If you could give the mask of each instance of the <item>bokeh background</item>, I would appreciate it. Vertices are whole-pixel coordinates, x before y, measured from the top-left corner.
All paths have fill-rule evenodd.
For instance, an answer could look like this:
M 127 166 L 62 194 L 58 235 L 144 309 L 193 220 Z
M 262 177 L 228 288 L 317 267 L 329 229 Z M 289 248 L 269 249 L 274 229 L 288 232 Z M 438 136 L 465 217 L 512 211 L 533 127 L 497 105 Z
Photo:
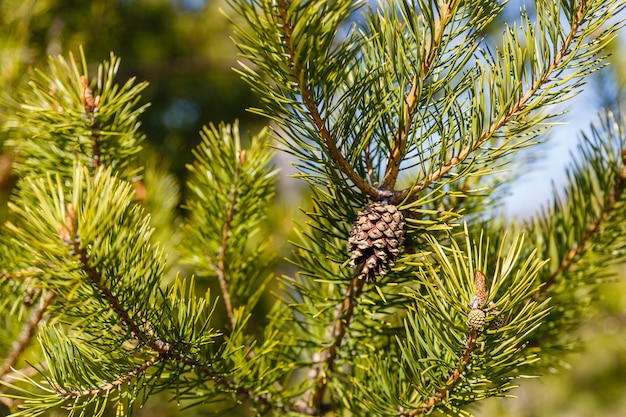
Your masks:
M 256 133 L 266 122 L 246 110 L 259 104 L 256 97 L 233 70 L 237 65 L 237 51 L 232 41 L 232 26 L 227 16 L 237 20 L 224 0 L 0 0 L 0 125 L 6 117 L 10 101 L 28 80 L 33 68 L 45 68 L 48 55 L 79 55 L 79 46 L 83 46 L 94 75 L 97 65 L 113 52 L 122 59 L 119 83 L 132 76 L 150 82 L 142 100 L 152 104 L 141 119 L 148 143 L 144 158 L 152 165 L 167 168 L 178 187 L 171 189 L 184 189 L 185 165 L 191 161 L 191 149 L 201 140 L 197 132 L 206 124 L 239 120 L 242 132 Z M 485 401 L 473 410 L 478 416 L 548 417 L 626 416 L 626 280 L 620 278 L 616 282 L 603 285 L 596 311 L 578 333 L 580 343 L 576 350 L 567 356 L 568 368 L 550 370 L 540 379 L 522 381 L 519 388 L 511 393 L 519 398 L 509 400 L 497 399 Z M 578 132 L 587 128 L 599 110 L 605 108 L 624 110 L 626 31 L 608 47 L 610 66 L 591 76 L 580 94 L 561 108 L 568 112 L 560 119 L 565 125 L 554 130 L 544 145 L 528 150 L 535 153 L 534 164 L 508 190 L 504 211 L 511 218 L 521 219 L 540 209 L 565 182 L 564 168 L 575 149 Z M 297 181 L 288 177 L 290 166 L 279 156 L 276 163 L 283 167 L 279 197 L 282 202 L 273 220 L 287 236 L 289 228 L 287 218 L 297 213 L 298 201 L 302 188 Z M 210 406 L 183 410 L 164 395 L 149 402 L 137 415 L 144 416 L 185 416 L 208 415 Z M 494 41 L 501 32 L 503 21 L 516 21 L 522 1 L 510 1 L 502 18 L 491 28 Z M 231 410 L 225 415 L 240 415 L 239 411 Z M 7 133 L 0 131 L 0 144 Z M 287 253 L 289 249 L 286 243 L 282 249 Z M 618 274 L 624 277 L 626 267 Z

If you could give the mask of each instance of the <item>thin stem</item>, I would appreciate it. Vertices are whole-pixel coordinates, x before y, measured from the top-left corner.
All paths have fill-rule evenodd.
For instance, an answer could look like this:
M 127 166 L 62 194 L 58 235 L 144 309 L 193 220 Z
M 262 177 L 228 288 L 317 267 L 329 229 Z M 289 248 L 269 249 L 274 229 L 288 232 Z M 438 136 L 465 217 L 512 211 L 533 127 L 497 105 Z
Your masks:
M 364 160 L 368 175 L 368 177 L 371 183 L 374 184 L 376 183 L 376 178 L 374 174 L 373 162 L 372 161 L 370 149 L 370 143 L 368 143 L 365 147 L 363 152 Z
M 159 352 L 159 353 L 133 369 L 125 373 L 113 381 L 105 383 L 95 388 L 81 390 L 73 389 L 67 389 L 56 384 L 52 386 L 59 396 L 66 398 L 73 398 L 94 397 L 100 395 L 105 395 L 114 389 L 118 388 L 124 384 L 129 382 L 132 378 L 136 377 L 146 372 L 151 367 L 166 357 L 166 356 Z
M 445 163 L 437 170 L 433 172 L 425 179 L 418 182 L 413 187 L 405 189 L 395 194 L 391 202 L 396 204 L 404 200 L 410 196 L 418 193 L 445 176 L 455 167 L 466 159 L 471 154 L 479 149 L 490 138 L 500 129 L 512 120 L 520 111 L 524 110 L 533 96 L 547 83 L 551 80 L 552 75 L 557 69 L 569 52 L 572 45 L 578 35 L 579 30 L 584 21 L 587 1 L 581 1 L 571 26 L 571 30 L 551 62 L 540 78 L 536 80 L 530 88 L 515 102 L 510 105 L 508 112 L 490 124 L 488 128 L 484 131 L 473 145 L 469 145 L 462 149 L 457 156 L 453 157 Z
M 404 156 L 409 130 L 414 117 L 419 95 L 421 91 L 420 87 L 429 73 L 439 50 L 445 28 L 453 16 L 452 12 L 456 6 L 458 0 L 451 0 L 444 3 L 440 9 L 439 16 L 434 24 L 434 32 L 431 39 L 425 42 L 423 54 L 424 58 L 418 75 L 414 75 L 409 92 L 407 94 L 403 108 L 403 117 L 394 138 L 394 144 L 387 167 L 383 181 L 383 187 L 390 190 L 394 187 L 398 177 L 401 163 Z
M 87 78 L 84 76 L 80 76 L 81 90 L 81 100 L 84 107 L 86 117 L 89 122 L 89 126 L 92 136 L 92 155 L 91 164 L 94 171 L 101 165 L 100 132 L 100 127 L 97 116 L 98 108 L 100 97 L 98 96 L 94 98 L 93 93 L 88 84 Z
M 356 269 L 355 278 L 352 279 L 346 291 L 344 299 L 336 308 L 335 313 L 335 320 L 328 330 L 332 340 L 331 344 L 323 349 L 320 353 L 320 359 L 314 366 L 310 374 L 309 378 L 316 381 L 315 387 L 308 392 L 308 403 L 316 413 L 322 413 L 322 408 L 323 398 L 329 381 L 329 377 L 328 373 L 332 372 L 336 361 L 339 349 L 341 346 L 354 314 L 354 309 L 356 305 L 356 301 L 362 292 L 365 281 L 358 278 L 362 266 Z
M 33 311 L 28 322 L 24 326 L 20 335 L 12 347 L 6 359 L 0 368 L 0 377 L 1 377 L 8 373 L 13 367 L 21 355 L 27 348 L 36 332 L 48 308 L 53 302 L 56 296 L 52 291 L 46 291 L 42 297 L 42 301 Z
M 238 200 L 237 199 L 238 184 L 241 170 L 246 161 L 246 151 L 242 150 L 237 161 L 232 184 L 229 194 L 224 221 L 222 228 L 221 239 L 216 262 L 212 262 L 214 271 L 217 275 L 225 305 L 226 310 L 230 323 L 232 329 L 236 324 L 236 318 L 234 312 L 228 281 L 229 281 L 227 269 L 227 254 L 229 246 L 229 242 L 230 232 Z
M 614 209 L 620 196 L 624 193 L 626 186 L 626 173 L 623 164 L 617 175 L 616 183 L 614 188 L 607 198 L 598 216 L 588 226 L 580 240 L 576 242 L 563 258 L 558 266 L 546 280 L 544 284 L 534 295 L 537 296 L 548 294 L 556 284 L 559 277 L 568 271 L 576 259 L 587 250 L 593 238 L 604 229 L 604 225 Z
M 302 99 L 309 113 L 311 120 L 318 131 L 331 157 L 336 163 L 338 167 L 354 184 L 358 188 L 374 200 L 378 200 L 382 197 L 379 191 L 373 186 L 365 181 L 352 167 L 337 147 L 336 142 L 331 132 L 327 129 L 326 124 L 314 99 L 309 84 L 306 72 L 303 68 L 303 63 L 297 58 L 292 45 L 292 38 L 293 30 L 288 14 L 288 1 L 284 0 L 276 0 L 276 7 L 280 21 L 279 27 L 282 32 L 284 45 L 287 50 L 287 55 L 292 65 L 295 82 L 299 88 Z
M 78 256 L 82 269 L 87 275 L 96 289 L 101 293 L 110 306 L 118 315 L 123 323 L 136 339 L 141 341 L 157 352 L 162 355 L 170 355 L 171 346 L 167 343 L 155 336 L 152 329 L 143 330 L 140 324 L 131 317 L 129 311 L 124 307 L 119 299 L 103 283 L 102 277 L 98 271 L 93 267 L 89 265 L 90 261 L 87 252 L 80 245 L 80 240 L 74 237 L 70 241 L 66 241 L 72 249 L 74 254 Z M 73 226 L 67 228 L 73 230 Z
M 232 305 L 228 282 L 227 275 L 226 257 L 229 241 L 229 235 L 231 224 L 233 219 L 236 202 L 236 184 L 238 175 L 238 171 L 235 175 L 235 183 L 230 190 L 225 220 L 222 231 L 221 241 L 216 264 L 214 265 L 214 269 L 217 275 L 220 285 L 228 317 L 232 328 L 234 328 L 236 324 L 236 319 Z
M 463 374 L 472 360 L 472 355 L 477 347 L 477 342 L 480 332 L 476 329 L 472 329 L 469 334 L 467 345 L 459 357 L 456 366 L 447 376 L 441 388 L 437 390 L 429 397 L 425 399 L 414 409 L 410 411 L 402 411 L 398 414 L 403 417 L 410 416 L 416 416 L 429 413 L 440 403 L 449 397 L 451 392 L 459 383 Z

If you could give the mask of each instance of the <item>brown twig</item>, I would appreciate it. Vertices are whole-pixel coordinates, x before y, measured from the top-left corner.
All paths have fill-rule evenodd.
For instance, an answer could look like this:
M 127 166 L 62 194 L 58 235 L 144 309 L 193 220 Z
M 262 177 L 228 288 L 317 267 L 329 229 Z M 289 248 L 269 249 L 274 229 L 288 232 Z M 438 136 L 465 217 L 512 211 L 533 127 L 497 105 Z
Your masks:
M 362 292 L 365 281 L 358 278 L 362 265 L 361 268 L 357 267 L 355 277 L 351 280 L 347 289 L 343 300 L 337 307 L 335 313 L 335 319 L 329 330 L 329 335 L 332 341 L 330 345 L 325 347 L 320 353 L 319 359 L 315 364 L 309 375 L 309 378 L 316 381 L 315 385 L 307 394 L 308 399 L 307 403 L 315 415 L 323 413 L 322 407 L 323 399 L 328 383 L 328 373 L 333 370 L 339 349 L 344 339 L 354 313 L 354 309 L 356 305 L 356 301 Z
M 409 411 L 400 408 L 399 416 L 403 417 L 416 416 L 429 413 L 441 402 L 449 398 L 451 393 L 460 381 L 463 374 L 471 362 L 473 353 L 477 347 L 477 340 L 484 328 L 484 315 L 487 302 L 485 284 L 485 275 L 480 271 L 475 269 L 474 279 L 475 295 L 471 303 L 472 310 L 468 316 L 468 323 L 470 329 L 465 347 L 458 358 L 455 367 L 447 375 L 439 388 L 434 391 L 430 397 L 423 399 L 416 408 Z M 476 323 L 471 321 L 469 317 L 477 310 L 482 311 L 483 323 Z M 420 394 L 417 391 L 412 401 L 416 401 Z
M 590 223 L 581 239 L 577 241 L 563 258 L 558 266 L 535 293 L 535 297 L 549 293 L 556 283 L 558 278 L 569 270 L 577 257 L 587 250 L 592 239 L 596 234 L 603 230 L 605 223 L 611 214 L 615 207 L 619 196 L 624 193 L 626 186 L 626 172 L 624 172 L 624 165 L 623 165 L 618 173 L 615 187 L 608 197 L 601 211 L 596 219 Z M 626 163 L 626 160 L 621 163 Z
M 237 190 L 240 172 L 246 161 L 246 151 L 245 149 L 240 152 L 237 166 L 234 174 L 233 181 L 229 194 L 224 221 L 222 228 L 221 239 L 216 261 L 212 261 L 212 257 L 207 255 L 218 278 L 227 314 L 231 327 L 234 328 L 236 324 L 236 320 L 229 288 L 226 257 L 229 244 L 230 231 L 235 212 L 237 201 Z
M 47 291 L 43 294 L 41 303 L 33 310 L 29 320 L 24 326 L 20 335 L 13 345 L 8 355 L 0 368 L 0 377 L 1 377 L 8 373 L 13 367 L 21 355 L 29 345 L 39 326 L 48 308 L 53 302 L 55 298 L 55 294 L 51 291 Z
M 444 164 L 436 171 L 432 173 L 425 179 L 418 182 L 413 187 L 405 189 L 395 194 L 390 203 L 396 204 L 406 199 L 411 195 L 415 195 L 446 175 L 456 166 L 462 162 L 471 154 L 476 151 L 490 138 L 500 129 L 509 122 L 521 111 L 526 108 L 530 100 L 539 89 L 551 80 L 551 76 L 569 52 L 572 44 L 578 35 L 579 30 L 584 21 L 587 1 L 581 1 L 577 10 L 576 15 L 572 23 L 570 31 L 550 64 L 539 79 L 535 81 L 531 87 L 515 102 L 511 104 L 508 112 L 490 124 L 487 130 L 482 133 L 478 139 L 473 145 L 469 145 L 462 149 L 457 156 L 453 157 Z
M 122 304 L 118 297 L 107 287 L 103 283 L 102 275 L 90 264 L 90 260 L 86 250 L 81 245 L 81 241 L 76 235 L 76 218 L 75 209 L 72 204 L 68 204 L 66 211 L 66 215 L 65 224 L 59 226 L 59 232 L 62 238 L 71 249 L 74 255 L 78 257 L 82 269 L 92 284 L 100 293 L 108 303 L 111 308 L 117 313 L 122 322 L 135 338 L 146 344 L 158 353 L 164 355 L 170 352 L 171 346 L 154 335 L 153 330 L 149 328 L 143 329 L 141 325 L 131 317 L 129 312 Z
M 133 369 L 125 373 L 113 381 L 104 383 L 96 388 L 82 389 L 66 388 L 54 383 L 52 387 L 58 395 L 67 399 L 72 398 L 94 397 L 100 395 L 104 395 L 128 382 L 133 378 L 144 373 L 152 366 L 168 356 L 159 352 L 159 353 Z
M 440 403 L 449 397 L 450 392 L 457 386 L 460 381 L 463 374 L 472 360 L 472 355 L 477 347 L 477 342 L 480 332 L 476 329 L 472 328 L 469 334 L 466 346 L 458 359 L 455 367 L 448 375 L 440 388 L 435 391 L 431 396 L 423 400 L 415 409 L 408 411 L 402 411 L 398 414 L 403 417 L 409 417 L 416 416 L 428 413 Z
M 16 174 L 13 171 L 14 156 L 12 152 L 8 152 L 0 155 L 0 190 L 7 190 L 11 188 L 15 182 L 17 178 Z
M 299 88 L 302 99 L 309 113 L 311 119 L 319 133 L 332 159 L 336 162 L 338 167 L 348 178 L 354 185 L 367 195 L 374 200 L 379 200 L 382 196 L 378 189 L 364 180 L 353 168 L 336 145 L 336 141 L 332 134 L 328 129 L 319 109 L 308 84 L 307 75 L 303 67 L 302 63 L 295 54 L 292 44 L 292 36 L 293 32 L 292 25 L 288 17 L 288 0 L 277 0 L 275 5 L 280 21 L 279 27 L 282 31 L 282 37 L 287 54 L 293 69 L 293 75 L 295 82 Z
M 230 322 L 231 328 L 234 328 L 236 324 L 236 319 L 231 300 L 228 282 L 226 260 L 226 255 L 229 243 L 229 235 L 231 224 L 233 219 L 236 202 L 236 187 L 234 184 L 229 193 L 228 205 L 225 220 L 222 231 L 221 241 L 216 264 L 214 264 L 214 270 L 217 275 L 222 293 L 227 314 Z M 235 178 L 235 182 L 237 182 L 238 171 Z
M 136 321 L 131 318 L 129 313 L 111 291 L 102 284 L 102 278 L 95 268 L 89 266 L 89 259 L 85 250 L 81 248 L 78 240 L 74 239 L 70 243 L 71 248 L 78 256 L 83 269 L 96 287 L 108 302 L 111 307 L 119 316 L 126 327 L 130 330 L 134 337 L 151 347 L 157 354 L 133 370 L 121 376 L 116 380 L 95 388 L 91 388 L 83 390 L 64 390 L 60 387 L 55 387 L 58 393 L 64 397 L 71 398 L 100 395 L 104 394 L 143 372 L 160 361 L 166 359 L 174 359 L 195 372 L 214 381 L 228 391 L 243 395 L 247 398 L 251 398 L 258 404 L 262 404 L 276 411 L 303 411 L 303 408 L 295 404 L 280 405 L 272 401 L 271 395 L 255 395 L 252 390 L 240 385 L 236 382 L 216 371 L 211 366 L 198 362 L 192 358 L 183 354 L 175 352 L 170 344 L 158 338 L 150 328 L 145 329 Z M 73 232 L 74 228 L 69 221 L 65 232 Z M 70 213 L 68 220 L 72 218 Z
M 394 143 L 383 180 L 382 184 L 384 188 L 390 190 L 394 188 L 399 172 L 401 163 L 404 156 L 408 135 L 408 131 L 415 115 L 415 110 L 424 80 L 428 76 L 442 40 L 445 28 L 453 16 L 452 12 L 456 6 L 458 0 L 449 0 L 444 3 L 439 11 L 439 15 L 434 24 L 434 32 L 431 39 L 425 42 L 422 56 L 425 57 L 422 62 L 419 75 L 414 75 L 412 80 L 411 87 L 405 99 L 403 110 L 403 117 L 394 138 Z
M 132 334 L 134 338 L 154 350 L 156 354 L 136 368 L 122 375 L 117 379 L 94 388 L 88 388 L 80 390 L 73 390 L 55 386 L 57 393 L 66 398 L 75 398 L 102 395 L 146 371 L 150 367 L 163 360 L 172 359 L 177 361 L 197 374 L 213 381 L 226 391 L 236 393 L 274 410 L 287 412 L 288 410 L 295 411 L 299 410 L 304 411 L 302 407 L 296 404 L 278 404 L 272 400 L 271 395 L 256 395 L 253 390 L 239 384 L 235 381 L 212 368 L 210 364 L 199 363 L 197 360 L 182 353 L 176 352 L 172 346 L 158 337 L 150 327 L 150 323 L 144 320 L 138 320 L 133 319 L 117 297 L 103 283 L 102 277 L 98 271 L 90 265 L 90 259 L 85 249 L 81 247 L 80 240 L 76 238 L 76 216 L 74 207 L 70 204 L 67 206 L 65 223 L 59 226 L 59 232 L 61 237 L 79 259 L 82 268 L 94 286 L 118 315 L 124 325 Z M 240 158 L 240 164 L 245 163 L 245 153 Z M 228 217 L 232 220 L 232 212 Z M 227 228 L 224 237 L 228 234 Z
M 372 161 L 371 154 L 369 146 L 370 146 L 370 142 L 365 146 L 363 154 L 364 158 L 365 165 L 367 170 L 368 176 L 370 183 L 375 184 L 376 184 L 376 178 L 374 174 L 373 162 Z

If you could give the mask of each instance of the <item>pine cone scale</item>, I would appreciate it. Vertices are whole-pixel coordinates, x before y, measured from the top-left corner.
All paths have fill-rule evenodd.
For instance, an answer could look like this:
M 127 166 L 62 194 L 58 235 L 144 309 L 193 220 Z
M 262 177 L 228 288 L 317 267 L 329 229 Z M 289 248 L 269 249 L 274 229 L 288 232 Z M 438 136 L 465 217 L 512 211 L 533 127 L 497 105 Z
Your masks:
M 393 267 L 404 240 L 404 218 L 401 212 L 394 205 L 375 202 L 366 206 L 360 211 L 348 240 L 348 246 L 351 256 L 350 267 L 363 266 L 358 278 L 371 282 L 375 281 L 376 275 L 383 276 L 387 273 L 389 267 Z

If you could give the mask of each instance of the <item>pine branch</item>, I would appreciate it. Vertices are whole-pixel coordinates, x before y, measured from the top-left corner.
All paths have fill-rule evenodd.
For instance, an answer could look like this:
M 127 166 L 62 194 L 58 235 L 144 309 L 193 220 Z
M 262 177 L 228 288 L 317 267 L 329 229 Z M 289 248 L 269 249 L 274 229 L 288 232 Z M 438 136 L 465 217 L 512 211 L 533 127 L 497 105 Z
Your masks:
M 332 340 L 331 344 L 323 349 L 319 355 L 319 359 L 314 365 L 309 375 L 309 379 L 316 381 L 314 388 L 309 391 L 307 403 L 311 408 L 309 415 L 317 415 L 324 413 L 323 402 L 325 392 L 333 371 L 338 352 L 345 337 L 354 313 L 354 308 L 365 284 L 365 280 L 358 278 L 363 265 L 356 269 L 357 272 L 349 284 L 343 302 L 336 307 L 335 314 L 335 320 L 328 332 Z
M 429 413 L 440 403 L 450 398 L 456 386 L 460 383 L 462 376 L 470 365 L 473 352 L 478 348 L 478 339 L 484 329 L 486 312 L 483 307 L 486 307 L 487 299 L 485 287 L 485 278 L 481 271 L 476 270 L 475 275 L 475 286 L 476 294 L 471 304 L 471 310 L 468 316 L 468 325 L 470 329 L 465 347 L 461 353 L 454 368 L 449 373 L 442 385 L 430 397 L 423 399 L 421 403 L 414 409 L 408 412 L 400 411 L 400 416 L 416 416 Z M 503 316 L 500 316 L 502 322 L 492 327 L 496 330 L 503 326 Z M 499 313 L 496 309 L 495 316 Z
M 110 382 L 104 383 L 96 388 L 82 389 L 84 390 L 74 389 L 67 389 L 57 384 L 51 383 L 52 387 L 56 392 L 58 396 L 68 400 L 79 400 L 85 397 L 95 397 L 104 396 L 113 390 L 118 389 L 124 384 L 128 384 L 131 379 L 139 377 L 143 374 L 145 374 L 150 367 L 154 366 L 159 362 L 167 358 L 161 351 L 158 354 L 116 379 Z
M 40 295 L 54 297 L 54 308 L 35 310 L 8 358 L 14 363 L 46 314 L 63 324 L 41 327 L 40 340 L 47 363 L 42 384 L 24 375 L 16 386 L 0 380 L 24 409 L 18 415 L 39 415 L 57 406 L 100 416 L 110 401 L 145 401 L 151 393 L 173 388 L 177 399 L 205 402 L 216 398 L 250 402 L 256 413 L 353 414 L 414 416 L 441 412 L 457 415 L 469 404 L 505 392 L 539 356 L 534 343 L 564 330 L 578 309 L 568 310 L 567 299 L 575 306 L 594 272 L 607 274 L 605 265 L 592 265 L 594 260 L 626 259 L 625 229 L 615 221 L 624 217 L 626 178 L 624 145 L 592 143 L 590 169 L 571 177 L 574 197 L 545 215 L 556 223 L 537 221 L 531 228 L 537 241 L 507 240 L 494 225 L 476 241 L 448 231 L 457 212 L 470 211 L 473 229 L 484 207 L 463 202 L 481 180 L 509 163 L 512 154 L 541 132 L 541 124 L 551 116 L 540 111 L 576 93 L 585 76 L 601 66 L 600 49 L 613 32 L 602 28 L 608 11 L 621 9 L 620 0 L 563 2 L 538 0 L 536 25 L 522 12 L 522 25 L 506 31 L 502 51 L 480 53 L 478 37 L 502 7 L 487 0 L 402 1 L 378 6 L 344 33 L 341 27 L 364 1 L 232 0 L 254 31 L 241 35 L 240 49 L 257 67 L 244 67 L 243 76 L 262 96 L 266 115 L 284 130 L 284 147 L 299 158 L 301 173 L 314 187 L 308 225 L 300 229 L 292 261 L 299 271 L 258 337 L 250 333 L 253 309 L 273 275 L 268 270 L 274 254 L 263 234 L 275 187 L 265 131 L 253 138 L 249 149 L 242 150 L 236 126 L 206 127 L 191 166 L 181 251 L 199 277 L 209 276 L 220 284 L 230 330 L 225 336 L 209 326 L 217 305 L 194 295 L 195 283 L 178 279 L 162 287 L 166 259 L 153 244 L 152 223 L 137 204 L 132 185 L 116 177 L 129 177 L 130 157 L 139 150 L 135 105 L 141 86 L 112 86 L 118 60 L 102 68 L 94 85 L 88 82 L 85 63 L 51 60 L 51 76 L 39 74 L 16 121 L 23 127 L 14 138 L 19 172 L 25 176 L 10 204 L 11 221 L 4 226 L 1 239 L 17 248 L 7 269 L 44 271 L 32 281 Z M 395 235 L 393 250 L 373 252 L 378 263 L 393 257 L 385 277 L 360 276 L 365 267 L 348 237 L 356 214 L 363 220 L 369 200 L 386 200 L 400 218 L 375 223 Z M 411 251 L 398 260 L 405 223 L 413 241 Z M 58 175 L 45 173 L 57 164 Z
M 603 231 L 607 222 L 623 196 L 626 188 L 626 151 L 622 153 L 622 163 L 616 175 L 616 180 L 612 189 L 608 191 L 600 211 L 593 217 L 595 217 L 589 224 L 583 235 L 562 259 L 559 265 L 544 282 L 544 284 L 539 290 L 536 296 L 540 297 L 550 293 L 556 284 L 557 280 L 576 264 L 574 261 L 589 249 L 597 235 Z
M 310 82 L 303 68 L 304 63 L 300 61 L 293 47 L 292 42 L 293 29 L 289 17 L 288 12 L 289 4 L 287 0 L 276 0 L 276 8 L 279 17 L 280 23 L 279 27 L 283 35 L 283 40 L 293 71 L 293 77 L 298 88 L 303 101 L 309 112 L 309 116 L 316 127 L 330 155 L 339 168 L 352 182 L 357 187 L 364 193 L 374 200 L 380 200 L 382 196 L 381 191 L 377 189 L 367 182 L 357 174 L 336 145 L 337 140 L 333 136 L 326 126 L 326 123 L 322 116 L 309 87 Z
M 78 331 L 75 335 L 61 333 L 60 327 L 43 333 L 42 342 L 52 376 L 47 378 L 53 391 L 48 402 L 30 402 L 24 413 L 30 415 L 57 403 L 56 396 L 65 401 L 80 401 L 79 408 L 92 404 L 105 404 L 110 389 L 130 384 L 132 378 L 137 386 L 151 385 L 151 391 L 177 380 L 182 372 L 192 370 L 212 376 L 212 380 L 223 380 L 225 376 L 215 371 L 210 361 L 198 354 L 200 349 L 212 342 L 218 334 L 207 326 L 211 313 L 205 318 L 206 300 L 197 300 L 185 292 L 180 284 L 159 301 L 158 281 L 163 271 L 160 251 L 150 251 L 150 224 L 134 201 L 131 185 L 112 177 L 110 170 L 99 168 L 91 179 L 86 168 L 76 167 L 70 196 L 64 196 L 62 182 L 37 180 L 29 182 L 37 211 L 13 208 L 29 222 L 20 222 L 44 233 L 35 236 L 30 229 L 10 227 L 20 238 L 18 242 L 32 252 L 33 266 L 55 263 L 55 268 L 48 270 L 46 284 L 56 295 L 65 321 Z M 133 403 L 136 395 L 132 391 L 123 394 Z M 131 245 L 132 251 L 121 250 L 120 245 Z M 166 377 L 163 373 L 166 365 L 170 369 Z M 24 186 L 22 196 L 29 196 Z M 155 370 L 146 378 L 149 369 Z
M 599 284 L 615 277 L 615 271 L 612 266 L 626 259 L 626 245 L 622 238 L 625 232 L 622 220 L 625 214 L 626 178 L 624 174 L 626 141 L 624 122 L 609 113 L 592 125 L 590 135 L 583 134 L 578 147 L 578 153 L 566 170 L 568 181 L 562 197 L 555 198 L 551 205 L 523 226 L 532 239 L 531 246 L 539 249 L 543 256 L 551 258 L 550 266 L 537 281 L 544 284 L 533 293 L 534 300 L 550 300 L 553 307 L 547 322 L 534 336 L 531 341 L 532 346 L 541 348 L 544 361 L 562 365 L 562 351 L 574 345 L 571 334 L 593 313 L 589 308 Z
M 579 2 L 572 20 L 570 30 L 550 63 L 538 79 L 515 101 L 509 104 L 505 113 L 497 119 L 491 122 L 487 129 L 482 133 L 474 143 L 461 149 L 458 154 L 450 159 L 437 170 L 429 174 L 427 178 L 416 183 L 413 187 L 405 189 L 399 192 L 392 198 L 392 202 L 398 203 L 413 195 L 417 194 L 444 177 L 454 168 L 466 160 L 470 155 L 478 150 L 502 128 L 515 119 L 521 112 L 525 111 L 531 101 L 540 90 L 545 86 L 556 82 L 554 75 L 562 70 L 567 58 L 577 50 L 573 46 L 581 33 L 581 29 L 587 20 L 588 0 L 583 0 Z
M 357 384 L 358 390 L 350 394 L 354 399 L 350 404 L 374 415 L 424 415 L 435 413 L 446 415 L 461 415 L 467 405 L 512 389 L 512 380 L 523 375 L 537 359 L 535 352 L 527 348 L 527 343 L 538 330 L 549 311 L 548 303 L 527 302 L 539 285 L 535 281 L 545 264 L 534 253 L 526 254 L 523 250 L 526 245 L 520 236 L 510 241 L 501 234 L 490 237 L 482 236 L 474 242 L 466 233 L 464 243 L 453 241 L 450 247 L 443 246 L 432 237 L 426 238 L 431 246 L 423 261 L 424 266 L 414 280 L 416 287 L 403 290 L 408 298 L 404 305 L 404 331 L 395 331 L 395 344 L 360 360 L 359 372 L 350 379 L 350 383 Z M 480 270 L 489 270 L 491 279 L 485 279 Z M 491 251 L 490 241 L 496 244 L 495 252 Z
M 181 250 L 187 261 L 193 264 L 201 276 L 217 277 L 225 304 L 231 328 L 235 327 L 235 310 L 241 305 L 245 305 L 248 311 L 252 309 L 271 275 L 266 268 L 275 259 L 268 247 L 270 241 L 257 237 L 262 233 L 267 214 L 274 192 L 276 171 L 272 170 L 271 161 L 273 153 L 267 149 L 268 138 L 265 130 L 252 137 L 249 149 L 242 149 L 237 125 L 222 125 L 205 128 L 201 134 L 203 141 L 194 152 L 195 162 L 188 166 L 191 175 L 188 186 L 192 194 L 184 206 L 190 215 L 182 229 Z
M 81 49 L 78 62 L 71 53 L 69 62 L 62 57 L 50 57 L 48 73 L 36 71 L 28 90 L 21 91 L 20 106 L 14 110 L 12 134 L 6 144 L 16 150 L 15 170 L 18 175 L 39 176 L 45 177 L 48 172 L 57 172 L 67 178 L 71 178 L 74 162 L 78 161 L 94 169 L 102 165 L 118 170 L 129 178 L 133 178 L 138 172 L 133 163 L 133 158 L 140 150 L 143 136 L 139 131 L 139 116 L 148 106 L 138 106 L 141 91 L 146 87 L 147 83 L 136 83 L 133 77 L 121 86 L 114 83 L 120 64 L 120 59 L 111 53 L 110 61 L 105 61 L 99 66 L 97 78 L 90 84 L 85 55 Z
M 71 248 L 73 253 L 78 256 L 82 268 L 94 287 L 104 298 L 108 303 L 111 309 L 117 313 L 122 322 L 135 338 L 149 346 L 160 355 L 164 356 L 168 354 L 171 349 L 171 345 L 162 340 L 153 331 L 149 322 L 141 323 L 132 318 L 130 313 L 117 296 L 108 287 L 104 285 L 102 275 L 91 265 L 92 261 L 84 248 L 82 248 L 80 239 L 74 235 L 69 239 L 65 240 L 66 244 Z M 135 314 L 138 318 L 146 315 L 136 309 Z M 71 221 L 76 221 L 70 217 Z M 70 212 L 74 212 L 71 208 Z
M 468 335 L 466 347 L 462 352 L 455 367 L 449 375 L 440 389 L 434 393 L 431 397 L 425 399 L 414 409 L 410 411 L 400 411 L 399 416 L 416 416 L 428 414 L 442 402 L 448 400 L 451 393 L 460 381 L 463 374 L 470 365 L 473 353 L 478 347 L 477 343 L 480 332 L 473 327 Z
M 105 62 L 100 66 L 95 82 L 96 95 L 89 84 L 85 56 L 81 49 L 78 63 L 71 55 L 69 63 L 61 57 L 49 59 L 49 73 L 37 72 L 30 84 L 31 89 L 22 93 L 20 108 L 15 111 L 14 126 L 8 145 L 16 148 L 16 173 L 33 178 L 55 172 L 71 181 L 74 162 L 81 161 L 91 168 L 92 175 L 105 163 L 123 171 L 131 164 L 131 157 L 138 152 L 141 135 L 137 133 L 137 117 L 145 107 L 135 108 L 145 83 L 137 85 L 131 80 L 121 87 L 114 83 L 120 60 L 112 54 L 110 62 Z M 64 271 L 59 258 L 54 261 L 37 264 L 28 254 L 28 249 L 25 253 L 14 252 L 11 261 L 20 269 L 24 264 L 41 273 L 31 279 L 32 291 L 42 292 L 45 303 L 34 311 L 30 321 L 23 330 L 4 366 L 10 366 L 26 348 L 29 341 L 39 329 L 39 322 L 48 311 L 53 299 L 63 305 L 67 302 L 66 295 L 58 291 L 53 282 L 48 281 L 48 270 L 59 268 L 58 274 L 62 275 Z M 27 181 L 20 182 L 12 199 L 14 203 L 28 205 L 33 197 Z M 76 226 L 60 223 L 58 233 L 69 236 L 68 227 Z M 105 287 L 101 286 L 103 293 L 111 301 L 118 301 Z M 67 245 L 78 249 L 78 241 L 71 243 L 66 239 Z M 80 250 L 83 261 L 88 260 L 86 251 Z M 85 264 L 85 272 L 95 272 L 95 269 Z M 124 172 L 131 177 L 136 173 L 136 169 Z M 32 294 L 28 294 L 23 303 L 28 303 Z M 56 317 L 59 312 L 55 310 L 50 317 Z M 126 312 L 118 304 L 119 312 Z M 16 247 L 12 241 L 9 246 Z
M 432 34 L 432 38 L 427 40 L 424 45 L 424 50 L 421 54 L 423 58 L 420 74 L 413 76 L 411 87 L 405 99 L 403 113 L 403 117 L 400 121 L 399 126 L 394 138 L 394 142 L 382 184 L 384 188 L 392 190 L 395 186 L 400 170 L 400 166 L 406 154 L 406 150 L 408 135 L 408 130 L 413 122 L 421 91 L 420 86 L 424 83 L 427 76 L 431 72 L 431 67 L 437 55 L 443 36 L 446 27 L 454 17 L 453 9 L 458 5 L 458 0 L 446 0 L 439 8 L 439 15 L 433 25 L 434 29 Z
M 20 335 L 13 345 L 12 349 L 5 359 L 0 369 L 0 377 L 2 377 L 10 371 L 30 344 L 32 339 L 40 325 L 43 318 L 51 304 L 53 303 L 56 296 L 53 291 L 46 291 L 41 298 L 41 302 L 33 311 L 29 320 L 25 325 Z
M 230 292 L 228 286 L 228 280 L 226 268 L 226 262 L 231 223 L 233 219 L 236 202 L 236 192 L 238 191 L 235 184 L 239 182 L 239 167 L 238 165 L 233 181 L 233 185 L 229 191 L 228 202 L 222 230 L 220 247 L 219 248 L 217 262 L 215 265 L 215 269 L 220 285 L 231 327 L 235 328 L 236 320 L 231 300 Z M 245 161 L 245 153 L 241 152 L 241 166 Z

